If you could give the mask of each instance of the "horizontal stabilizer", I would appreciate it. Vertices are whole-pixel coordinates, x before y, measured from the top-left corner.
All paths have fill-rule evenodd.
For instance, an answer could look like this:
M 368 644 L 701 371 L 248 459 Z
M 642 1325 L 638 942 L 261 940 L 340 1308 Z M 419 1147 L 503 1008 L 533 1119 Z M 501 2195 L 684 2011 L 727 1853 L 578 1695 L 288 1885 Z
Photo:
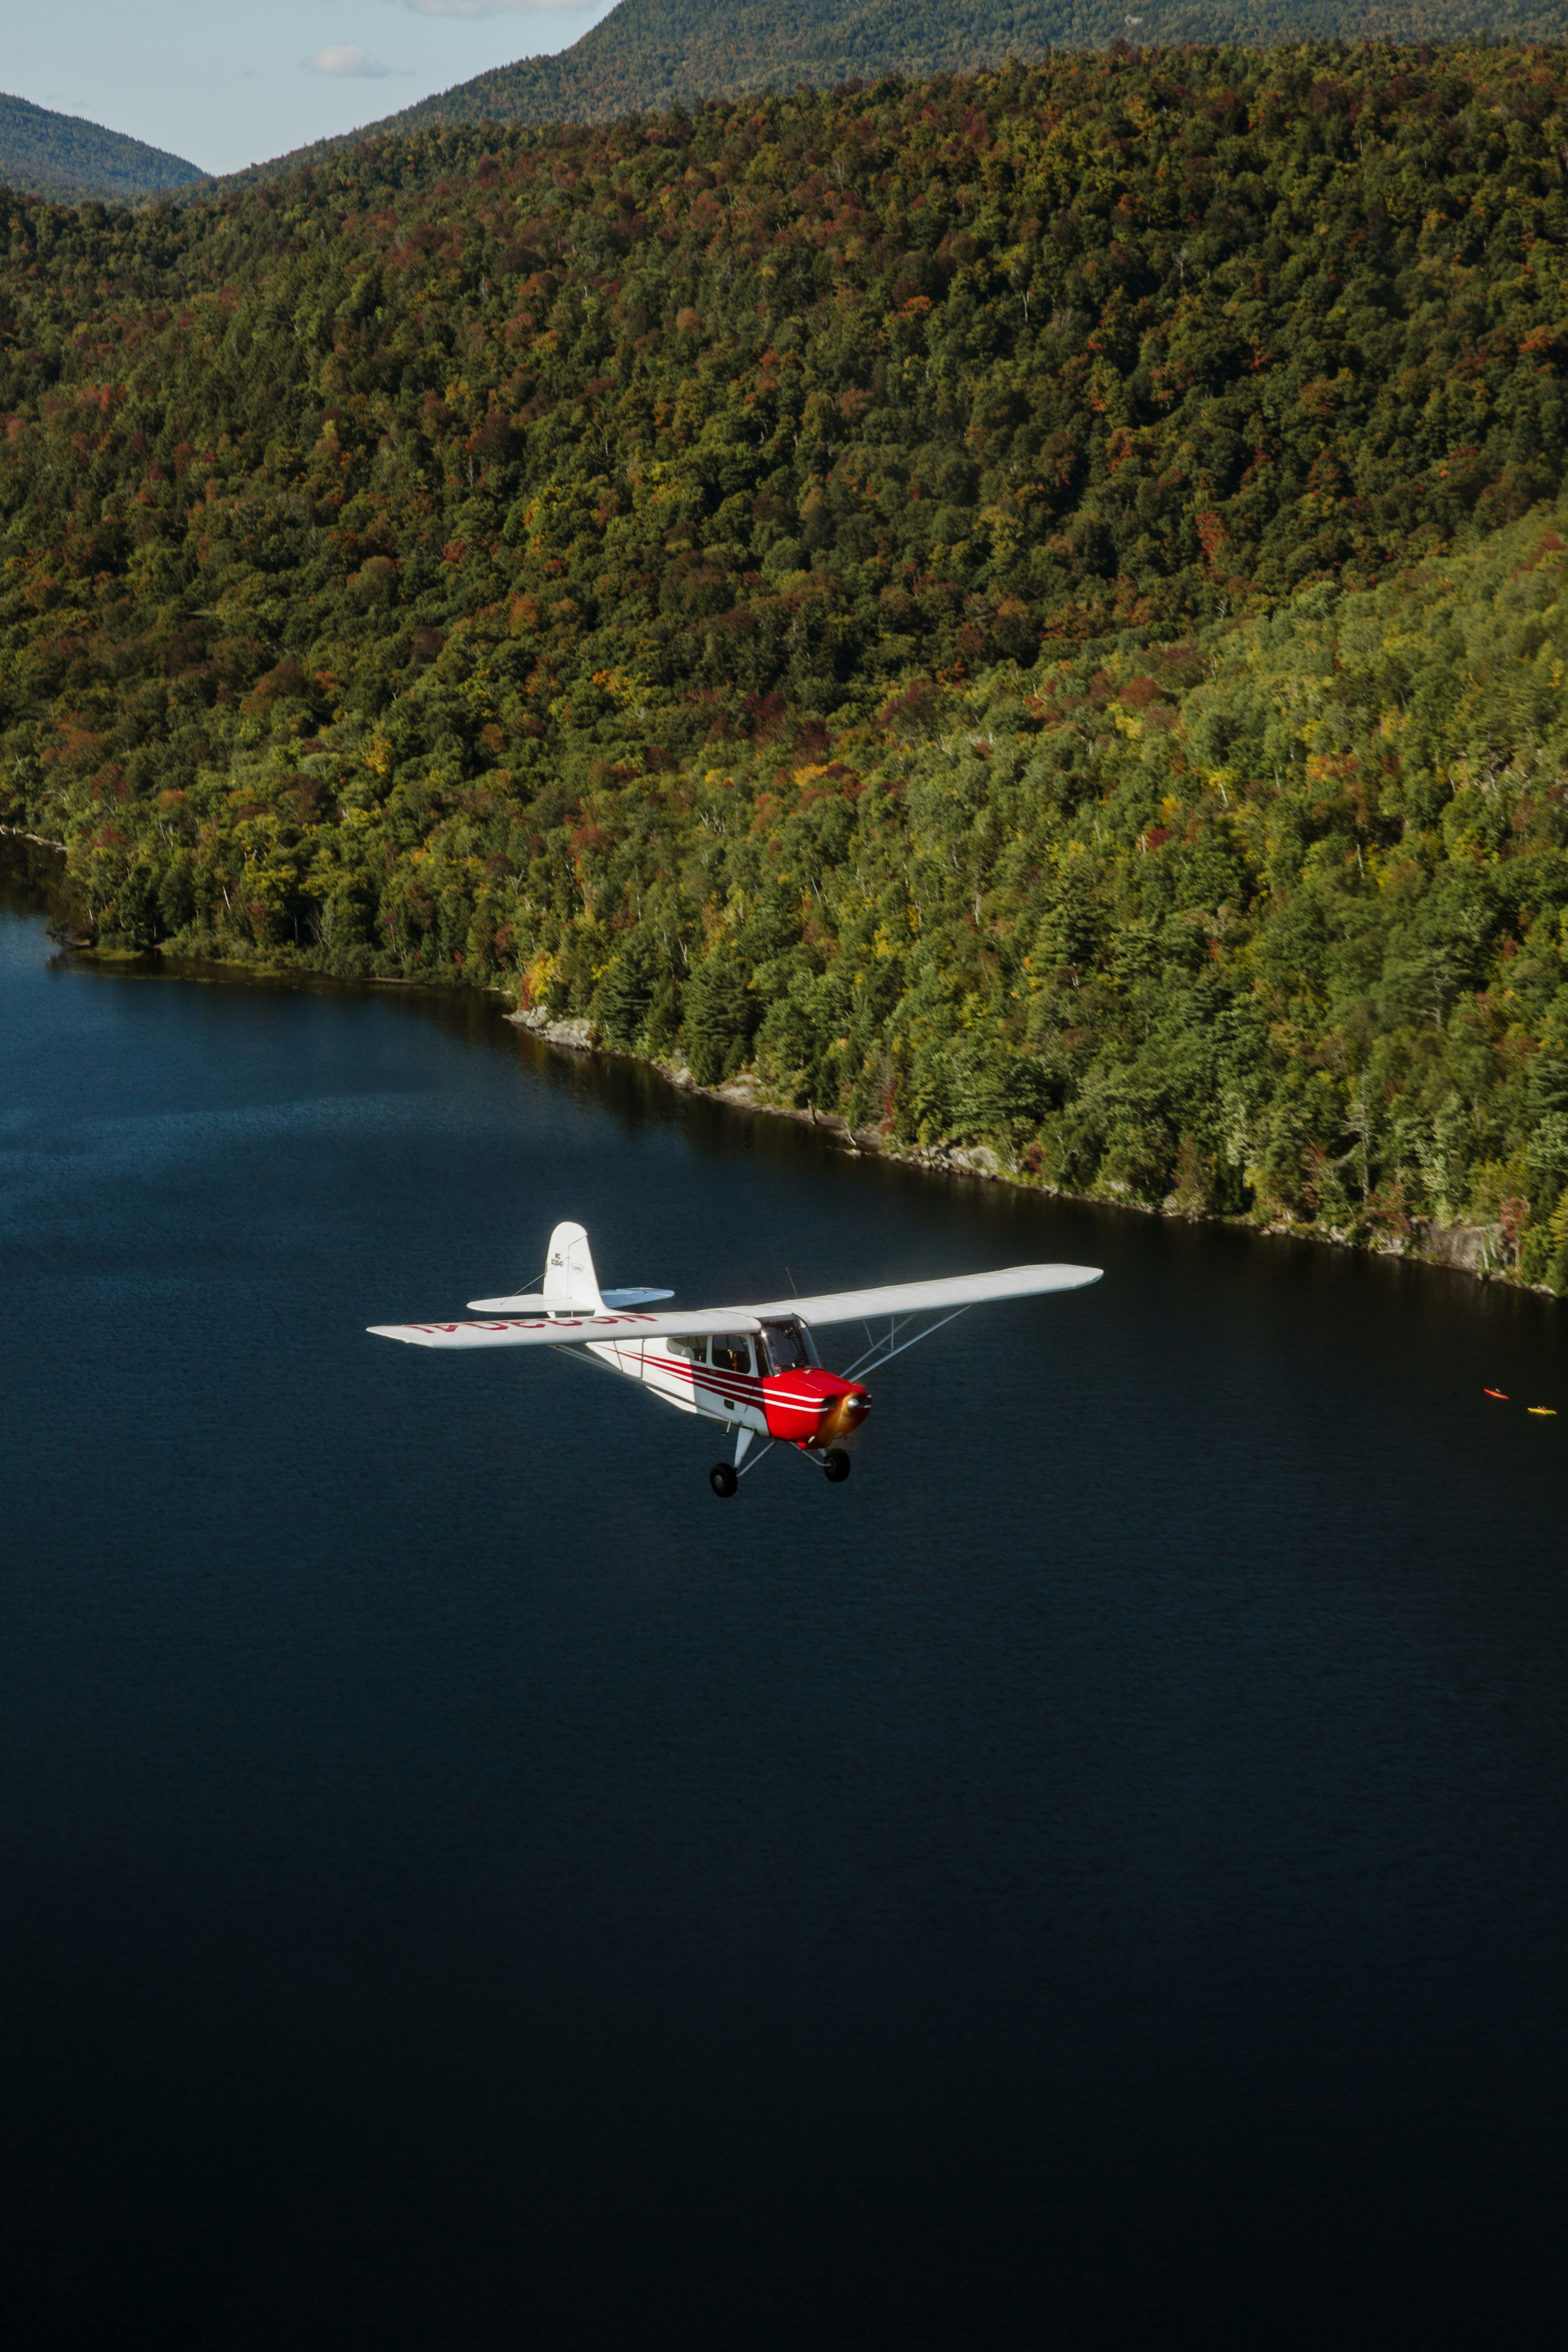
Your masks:
M 633 1288 L 605 1291 L 600 1299 L 564 1300 L 542 1294 L 522 1294 L 468 1301 L 469 1312 L 497 1316 L 555 1313 L 595 1315 L 605 1309 L 620 1311 L 670 1298 L 675 1295 L 670 1289 Z
M 552 1311 L 563 1311 L 582 1314 L 593 1314 L 600 1311 L 600 1302 L 588 1299 L 571 1301 L 535 1293 L 510 1295 L 467 1302 L 469 1312 L 489 1315 L 543 1315 Z

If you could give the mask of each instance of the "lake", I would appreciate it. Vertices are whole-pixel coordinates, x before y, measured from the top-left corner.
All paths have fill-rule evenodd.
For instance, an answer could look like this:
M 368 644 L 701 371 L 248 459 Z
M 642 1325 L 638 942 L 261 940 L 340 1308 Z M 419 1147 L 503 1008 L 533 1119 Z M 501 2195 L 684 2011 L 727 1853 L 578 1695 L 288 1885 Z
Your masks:
M 5 2048 L 7 2305 L 29 2345 L 974 2344 L 1453 2344 L 1524 2339 L 1562 2297 L 1568 2073 L 1568 1316 L 1554 1304 L 1426 1269 L 1075 1205 L 850 1156 L 800 1128 L 679 1096 L 631 1065 L 576 1059 L 521 1036 L 488 1001 L 85 967 L 54 956 L 37 901 L 14 886 L 1 913 L 0 2031 Z M 560 1218 L 587 1225 L 603 1283 L 669 1285 L 685 1306 L 1059 1257 L 1106 1268 L 1093 1290 L 973 1313 L 885 1371 L 847 1486 L 776 1450 L 724 1503 L 706 1485 L 717 1434 L 599 1372 L 531 1352 L 440 1356 L 370 1340 L 367 1323 L 442 1315 L 532 1278 Z

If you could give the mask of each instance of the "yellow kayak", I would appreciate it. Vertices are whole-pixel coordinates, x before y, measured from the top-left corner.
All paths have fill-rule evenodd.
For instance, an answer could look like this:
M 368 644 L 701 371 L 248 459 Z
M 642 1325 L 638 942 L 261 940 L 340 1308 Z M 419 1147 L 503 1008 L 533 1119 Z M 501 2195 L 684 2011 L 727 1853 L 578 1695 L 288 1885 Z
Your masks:
M 1538 1417 L 1556 1417 L 1556 1409 L 1551 1408 L 1533 1407 L 1526 1409 L 1528 1412 Z

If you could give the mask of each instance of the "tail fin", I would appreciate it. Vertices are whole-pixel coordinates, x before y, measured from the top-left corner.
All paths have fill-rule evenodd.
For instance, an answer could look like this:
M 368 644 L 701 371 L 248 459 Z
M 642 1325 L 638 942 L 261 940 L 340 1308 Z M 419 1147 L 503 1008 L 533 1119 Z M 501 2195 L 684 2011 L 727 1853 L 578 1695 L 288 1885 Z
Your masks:
M 548 1307 L 558 1309 L 568 1307 L 596 1313 L 605 1311 L 585 1231 L 580 1224 L 566 1222 L 556 1225 L 550 1239 L 542 1294 Z

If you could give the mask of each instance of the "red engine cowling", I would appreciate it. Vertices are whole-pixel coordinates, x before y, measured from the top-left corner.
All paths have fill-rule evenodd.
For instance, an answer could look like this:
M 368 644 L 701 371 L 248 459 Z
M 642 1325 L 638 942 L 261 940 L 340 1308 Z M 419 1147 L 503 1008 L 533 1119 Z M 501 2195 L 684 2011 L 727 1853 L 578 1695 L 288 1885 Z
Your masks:
M 854 1432 L 870 1409 L 871 1396 L 859 1384 L 814 1368 L 767 1376 L 760 1382 L 769 1436 L 805 1446 L 826 1445 Z

